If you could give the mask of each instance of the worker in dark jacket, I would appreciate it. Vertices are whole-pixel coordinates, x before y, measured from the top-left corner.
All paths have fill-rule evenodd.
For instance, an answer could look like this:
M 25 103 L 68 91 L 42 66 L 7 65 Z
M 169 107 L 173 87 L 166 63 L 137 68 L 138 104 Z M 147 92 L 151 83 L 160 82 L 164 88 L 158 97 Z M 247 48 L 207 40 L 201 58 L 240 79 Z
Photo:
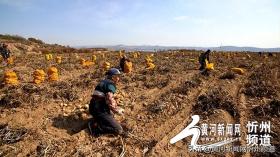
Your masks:
M 10 57 L 10 52 L 8 48 L 8 45 L 7 44 L 3 44 L 0 48 L 0 51 L 1 55 L 5 61 L 6 60 Z
M 200 54 L 202 55 L 199 56 L 199 62 L 201 66 L 200 66 L 199 70 L 201 70 L 201 71 L 205 69 L 206 68 L 206 64 L 205 60 L 207 60 L 209 64 L 210 60 L 209 59 L 209 55 L 211 51 L 209 49 L 205 52 Z
M 210 76 L 209 75 L 208 70 L 206 68 L 206 61 L 207 59 L 208 63 L 210 63 L 209 56 L 209 55 L 211 51 L 208 49 L 206 52 L 202 53 L 201 54 L 199 57 L 200 68 L 198 69 L 200 70 L 202 75 Z
M 93 121 L 88 122 L 88 125 L 90 132 L 93 136 L 98 136 L 102 134 L 122 134 L 123 130 L 123 129 L 119 123 L 114 119 L 112 113 L 116 113 L 122 115 L 124 111 L 124 110 L 118 107 L 116 102 L 114 98 L 114 95 L 117 89 L 116 86 L 120 79 L 120 74 L 121 74 L 119 70 L 115 68 L 111 68 L 106 74 L 107 78 L 101 81 L 96 87 L 93 93 L 92 98 L 89 105 L 89 111 L 92 116 L 93 116 Z
M 130 61 L 129 60 L 125 55 L 120 59 L 120 67 L 121 71 L 124 71 L 125 63 L 126 61 Z

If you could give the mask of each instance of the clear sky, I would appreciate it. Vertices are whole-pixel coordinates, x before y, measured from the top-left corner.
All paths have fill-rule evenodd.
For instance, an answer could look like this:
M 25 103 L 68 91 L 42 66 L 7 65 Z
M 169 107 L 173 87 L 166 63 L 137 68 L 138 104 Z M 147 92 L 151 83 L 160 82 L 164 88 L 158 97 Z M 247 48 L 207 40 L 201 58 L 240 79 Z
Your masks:
M 26 37 L 34 37 L 39 38 L 48 43 L 56 43 L 64 45 L 78 46 L 91 45 L 115 45 L 119 44 L 134 45 L 187 46 L 223 46 L 230 45 L 239 46 L 274 47 L 280 47 L 280 0 L 0 0 L 0 34 L 17 34 Z

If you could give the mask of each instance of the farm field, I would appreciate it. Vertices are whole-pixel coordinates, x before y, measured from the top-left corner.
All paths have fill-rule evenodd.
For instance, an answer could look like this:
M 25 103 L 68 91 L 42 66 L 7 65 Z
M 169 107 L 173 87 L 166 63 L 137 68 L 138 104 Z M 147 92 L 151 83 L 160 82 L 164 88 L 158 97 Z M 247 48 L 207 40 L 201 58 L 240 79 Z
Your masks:
M 210 56 L 210 61 L 215 65 L 209 76 L 204 76 L 199 73 L 197 60 L 201 52 L 197 51 L 183 50 L 181 51 L 167 51 L 154 53 L 152 58 L 156 67 L 151 70 L 146 69 L 145 58 L 152 52 L 141 52 L 139 57 L 134 58 L 133 53 L 126 53 L 133 63 L 133 72 L 122 75 L 116 96 L 118 104 L 125 109 L 124 116 L 114 116 L 120 122 L 128 133 L 128 137 L 105 135 L 97 138 L 90 136 L 87 126 L 87 122 L 90 117 L 88 113 L 88 105 L 93 91 L 98 82 L 104 78 L 103 64 L 106 60 L 113 67 L 119 67 L 119 52 L 97 52 L 79 53 L 70 51 L 66 53 L 52 53 L 53 57 L 61 56 L 61 63 L 57 63 L 54 59 L 47 61 L 44 54 L 34 53 L 25 53 L 14 55 L 14 64 L 5 66 L 1 64 L 0 78 L 2 83 L 0 89 L 0 156 L 91 156 L 118 156 L 124 151 L 126 156 L 266 156 L 270 153 L 238 153 L 208 154 L 189 152 L 188 148 L 191 138 L 187 138 L 171 145 L 169 141 L 190 123 L 192 115 L 200 115 L 201 122 L 214 123 L 236 123 L 241 125 L 241 140 L 236 143 L 246 145 L 247 121 L 271 121 L 271 144 L 275 146 L 275 152 L 269 155 L 280 156 L 280 67 L 280 54 L 276 52 L 272 55 L 244 52 L 213 52 Z M 59 80 L 52 82 L 46 80 L 42 83 L 37 85 L 33 83 L 33 72 L 37 69 L 47 70 L 50 66 L 55 66 L 58 70 Z M 13 70 L 18 76 L 19 84 L 15 86 L 3 85 L 4 71 Z M 95 64 L 83 68 L 80 62 L 81 58 L 91 61 L 92 55 L 96 55 Z M 245 73 L 241 75 L 233 72 L 230 68 L 243 68 Z

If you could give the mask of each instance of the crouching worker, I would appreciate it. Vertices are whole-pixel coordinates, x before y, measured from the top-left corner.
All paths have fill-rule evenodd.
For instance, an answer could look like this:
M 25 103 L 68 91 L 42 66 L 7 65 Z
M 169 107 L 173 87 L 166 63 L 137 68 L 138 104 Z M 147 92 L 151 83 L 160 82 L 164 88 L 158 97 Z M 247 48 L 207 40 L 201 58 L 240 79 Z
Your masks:
M 132 62 L 125 56 L 123 56 L 120 60 L 120 68 L 123 73 L 131 73 L 132 71 Z
M 124 71 L 125 67 L 125 62 L 129 59 L 124 55 L 120 60 L 120 67 L 121 71 Z
M 206 68 L 206 61 L 209 63 L 210 62 L 209 57 L 209 55 L 211 51 L 209 49 L 205 52 L 200 54 L 199 59 L 200 66 L 199 70 L 201 71 L 201 74 L 205 75 L 209 75 L 208 72 L 208 70 Z
M 4 60 L 7 60 L 10 56 L 10 50 L 8 49 L 8 45 L 6 44 L 2 44 L 4 45 L 0 46 L 0 52 Z
M 116 91 L 116 84 L 119 82 L 120 78 L 120 74 L 121 74 L 119 70 L 115 68 L 111 68 L 106 74 L 107 78 L 101 81 L 96 87 L 93 93 L 92 98 L 89 105 L 89 111 L 93 118 L 88 124 L 89 130 L 92 135 L 97 137 L 98 136 L 102 134 L 121 134 L 123 133 L 123 129 L 119 123 L 115 120 L 112 113 L 116 113 L 122 115 L 124 111 L 123 109 L 118 107 L 116 102 L 114 98 L 114 94 Z

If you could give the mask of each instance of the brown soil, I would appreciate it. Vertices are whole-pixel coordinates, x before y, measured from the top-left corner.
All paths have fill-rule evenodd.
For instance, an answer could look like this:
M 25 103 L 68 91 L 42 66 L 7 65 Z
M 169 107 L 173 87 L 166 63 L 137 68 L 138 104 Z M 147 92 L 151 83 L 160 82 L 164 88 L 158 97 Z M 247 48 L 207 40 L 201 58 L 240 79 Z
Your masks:
M 4 70 L 11 69 L 18 74 L 20 83 L 17 87 L 0 85 L 0 156 L 110 156 L 119 156 L 125 148 L 125 156 L 206 156 L 210 154 L 190 153 L 187 149 L 190 139 L 185 139 L 173 145 L 169 145 L 169 140 L 177 134 L 191 122 L 191 115 L 198 114 L 201 118 L 201 122 L 241 123 L 242 138 L 241 145 L 246 145 L 246 127 L 247 121 L 252 119 L 257 121 L 270 120 L 272 125 L 273 135 L 272 144 L 277 146 L 275 156 L 279 155 L 280 127 L 279 110 L 280 64 L 280 54 L 269 58 L 265 58 L 254 53 L 250 54 L 251 58 L 247 59 L 247 53 L 231 53 L 230 58 L 224 53 L 213 53 L 211 59 L 215 64 L 215 70 L 210 72 L 209 78 L 198 73 L 198 63 L 189 61 L 189 59 L 197 59 L 200 52 L 185 51 L 181 52 L 163 52 L 154 55 L 155 70 L 149 71 L 145 70 L 145 57 L 147 53 L 141 53 L 140 58 L 134 59 L 132 54 L 128 54 L 134 66 L 133 73 L 124 75 L 119 85 L 117 94 L 119 105 L 126 109 L 123 117 L 115 116 L 125 127 L 129 134 L 125 137 L 108 135 L 97 138 L 91 137 L 86 126 L 89 118 L 88 111 L 88 104 L 95 85 L 103 78 L 104 74 L 100 67 L 104 61 L 100 53 L 96 53 L 97 57 L 96 64 L 88 68 L 84 69 L 72 53 L 59 54 L 62 58 L 62 63 L 58 64 L 53 61 L 46 61 L 43 54 L 31 54 L 19 55 L 15 57 L 15 64 L 7 67 L 1 66 L 1 79 Z M 45 82 L 40 85 L 33 85 L 32 80 L 32 74 L 35 69 L 45 69 L 52 65 L 56 66 L 59 71 L 60 79 L 56 82 Z M 114 66 L 118 66 L 118 53 L 109 52 L 105 54 L 107 60 Z M 232 67 L 242 67 L 247 71 L 243 76 L 229 72 Z M 260 156 L 273 154 L 216 154 L 211 156 Z M 80 53 L 81 57 L 90 60 L 93 53 Z M 5 139 L 8 132 L 10 137 Z

